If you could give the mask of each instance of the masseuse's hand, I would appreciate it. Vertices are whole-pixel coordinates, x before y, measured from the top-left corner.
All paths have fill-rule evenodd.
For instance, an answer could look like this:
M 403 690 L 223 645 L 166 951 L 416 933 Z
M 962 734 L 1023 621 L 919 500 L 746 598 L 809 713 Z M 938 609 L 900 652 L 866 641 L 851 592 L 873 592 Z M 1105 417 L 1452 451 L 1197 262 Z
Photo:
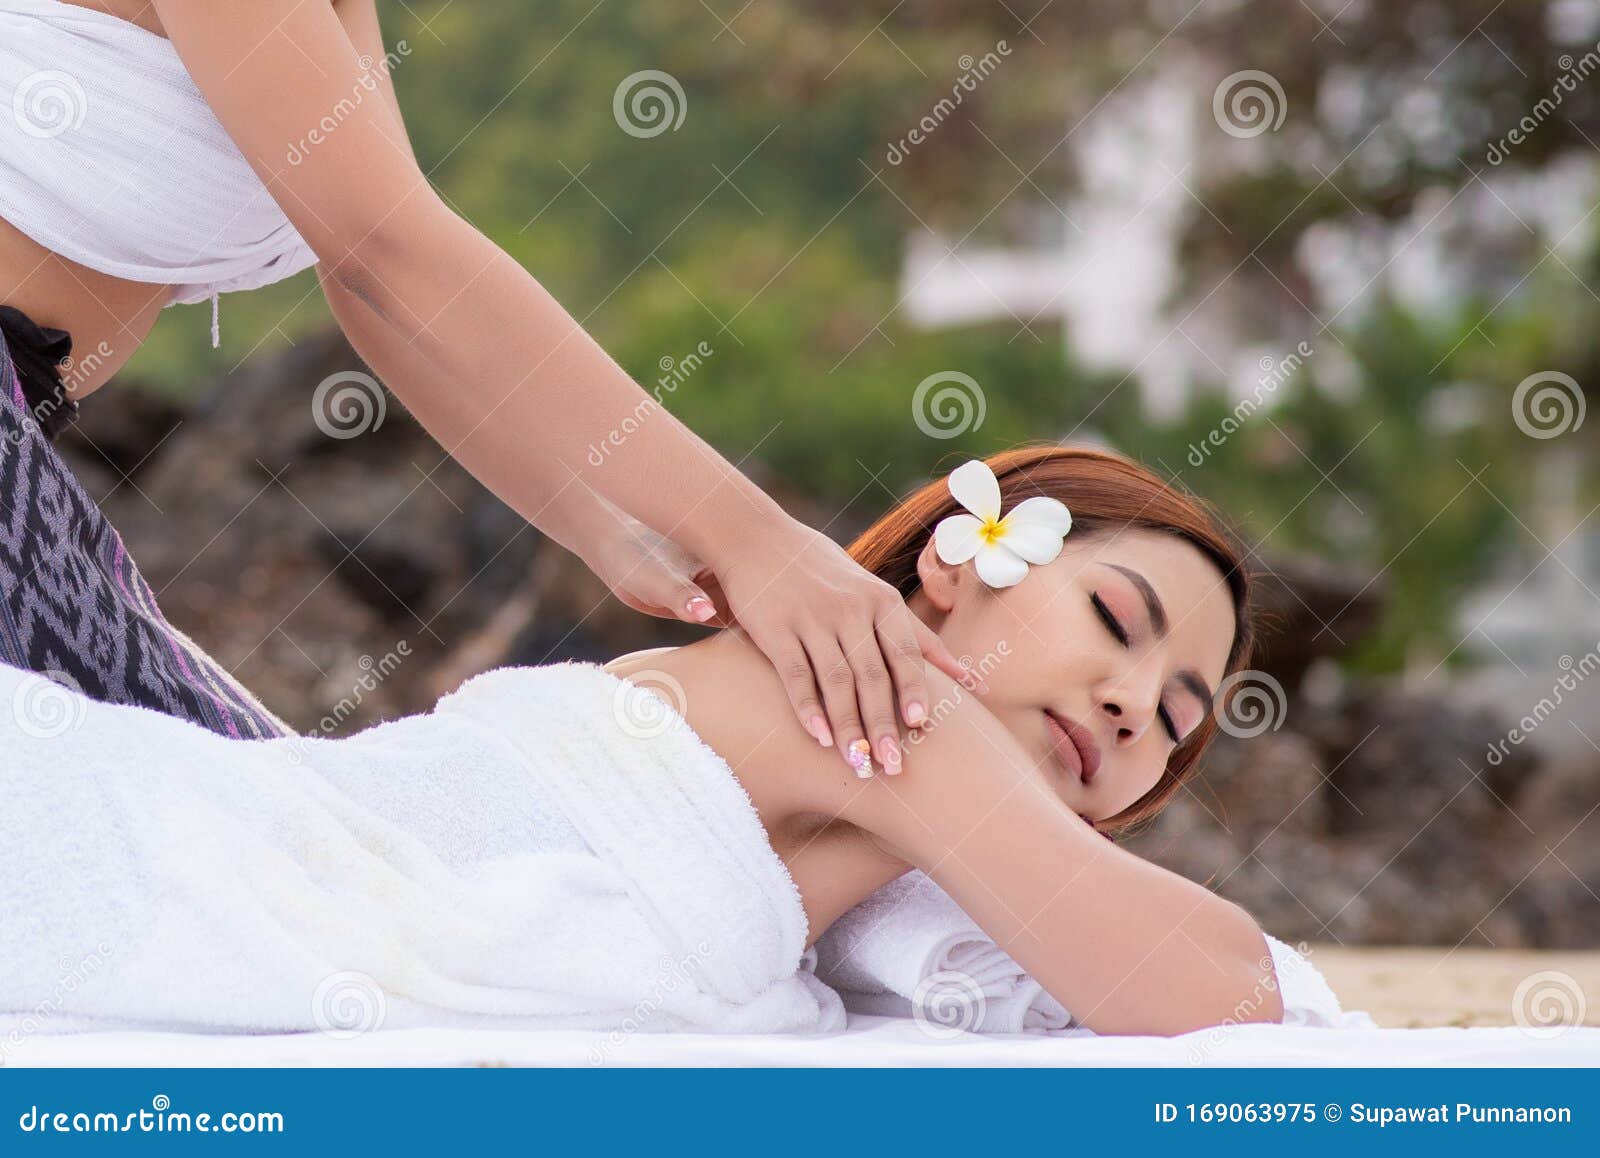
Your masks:
M 717 575 L 734 619 L 776 667 L 802 726 L 824 746 L 835 745 L 848 764 L 855 742 L 866 739 L 878 764 L 892 775 L 901 771 L 898 716 L 911 728 L 923 726 L 931 717 L 923 660 L 981 691 L 983 683 L 951 654 L 933 631 L 915 617 L 896 590 L 861 567 L 827 536 L 787 518 L 781 524 L 731 544 L 729 554 L 717 563 Z
M 730 615 L 717 578 L 706 565 L 671 541 L 597 497 L 593 501 L 609 515 L 604 534 L 592 541 L 585 555 L 585 562 L 623 604 L 648 615 L 713 626 L 728 626 Z

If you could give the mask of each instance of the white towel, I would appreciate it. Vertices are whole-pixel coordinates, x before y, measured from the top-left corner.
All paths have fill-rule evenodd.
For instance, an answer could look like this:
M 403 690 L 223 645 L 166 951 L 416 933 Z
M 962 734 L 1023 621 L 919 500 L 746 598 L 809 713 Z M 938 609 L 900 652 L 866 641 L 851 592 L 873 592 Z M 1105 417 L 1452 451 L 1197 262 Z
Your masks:
M 97 703 L 32 674 L 0 666 L 0 1035 L 138 1026 L 214 1033 L 446 1026 L 733 1032 L 822 1032 L 844 1027 L 840 998 L 799 966 L 808 926 L 798 893 L 743 789 L 724 762 L 670 712 L 640 711 L 636 697 L 650 694 L 587 663 L 496 670 L 471 679 L 432 710 L 340 739 L 231 740 L 151 710 Z
M 878 890 L 843 916 L 821 936 L 803 963 L 840 994 L 848 1011 L 917 1017 L 931 1032 L 1025 1033 L 1093 1035 L 972 921 L 939 885 L 919 870 L 913 870 Z M 1266 933 L 1285 1010 L 1283 1024 L 1337 1028 L 1372 1024 L 1365 1014 L 1347 1015 L 1320 972 L 1298 951 Z
M 881 888 L 834 923 L 819 939 L 806 962 L 824 982 L 838 991 L 849 1011 L 916 1018 L 933 1032 L 1036 1033 L 1073 1029 L 1068 1012 L 1003 951 L 930 877 L 914 869 Z

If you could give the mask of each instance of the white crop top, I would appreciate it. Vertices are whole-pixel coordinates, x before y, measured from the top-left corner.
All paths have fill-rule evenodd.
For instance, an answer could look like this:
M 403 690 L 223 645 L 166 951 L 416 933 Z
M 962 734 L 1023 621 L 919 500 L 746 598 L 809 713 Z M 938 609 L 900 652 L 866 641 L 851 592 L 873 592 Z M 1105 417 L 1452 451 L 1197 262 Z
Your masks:
M 55 0 L 0 0 L 0 217 L 51 251 L 89 268 L 122 279 L 177 287 L 170 305 L 212 300 L 215 346 L 217 294 L 276 283 L 312 265 L 317 258 L 284 214 L 211 111 L 168 40 L 119 18 Z

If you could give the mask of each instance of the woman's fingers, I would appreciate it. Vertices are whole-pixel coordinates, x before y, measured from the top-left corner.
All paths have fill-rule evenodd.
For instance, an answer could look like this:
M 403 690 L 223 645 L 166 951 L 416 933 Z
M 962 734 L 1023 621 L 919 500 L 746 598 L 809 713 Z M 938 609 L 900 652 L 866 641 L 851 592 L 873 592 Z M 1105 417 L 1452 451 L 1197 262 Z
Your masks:
M 923 658 L 925 646 L 917 631 L 918 626 L 926 629 L 902 602 L 897 601 L 878 622 L 877 633 L 899 703 L 901 717 L 909 728 L 918 728 L 928 719 L 928 696 Z
M 697 587 L 691 585 L 679 593 L 680 602 L 676 605 L 682 608 L 680 615 L 685 621 L 700 624 L 704 624 L 716 618 L 717 610 L 711 599 Z
M 870 745 L 858 698 L 858 678 L 850 658 L 839 641 L 831 636 L 820 635 L 806 639 L 806 649 L 811 658 L 836 743 L 841 755 L 857 775 L 864 778 L 872 774 Z
M 814 660 L 797 635 L 789 632 L 780 643 L 764 637 L 758 637 L 746 623 L 745 631 L 774 665 L 795 713 L 803 727 L 823 747 L 832 746 L 836 740 L 829 726 L 814 670 Z
M 901 769 L 901 754 L 894 683 L 877 634 L 875 621 L 865 621 L 850 638 L 842 638 L 854 684 L 854 697 L 859 709 L 861 726 L 876 758 L 889 774 L 898 774 Z
M 629 578 L 628 584 L 614 589 L 613 594 L 628 607 L 645 614 L 661 618 L 675 618 L 691 624 L 707 624 L 716 619 L 719 613 L 711 597 L 698 585 L 678 579 L 664 571 L 652 573 L 637 573 Z

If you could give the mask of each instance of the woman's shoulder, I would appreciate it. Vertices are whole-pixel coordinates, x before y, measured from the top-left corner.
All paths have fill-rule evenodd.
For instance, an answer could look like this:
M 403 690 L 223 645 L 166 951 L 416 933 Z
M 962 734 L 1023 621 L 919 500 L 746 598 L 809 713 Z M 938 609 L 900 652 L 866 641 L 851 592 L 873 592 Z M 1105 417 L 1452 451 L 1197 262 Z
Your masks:
M 637 670 L 643 663 L 679 650 L 678 646 L 664 646 L 633 651 L 616 657 L 603 665 L 603 670 L 623 678 L 631 671 Z

